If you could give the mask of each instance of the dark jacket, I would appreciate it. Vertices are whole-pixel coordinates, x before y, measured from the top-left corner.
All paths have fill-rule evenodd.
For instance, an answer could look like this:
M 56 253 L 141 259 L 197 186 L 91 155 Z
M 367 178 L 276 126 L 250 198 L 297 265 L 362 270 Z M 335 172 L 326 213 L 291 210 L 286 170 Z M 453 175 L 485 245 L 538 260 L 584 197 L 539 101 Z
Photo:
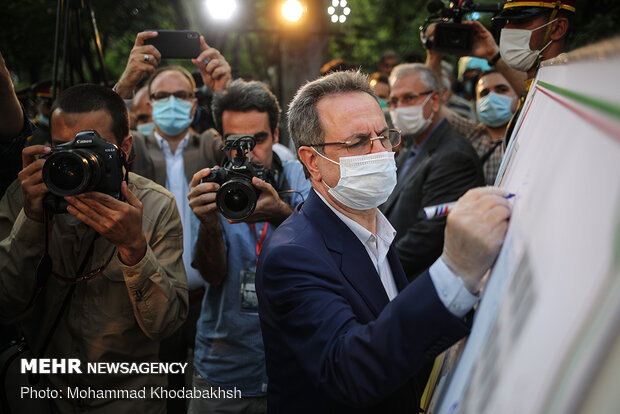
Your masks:
M 408 284 L 393 245 L 387 256 L 399 294 L 390 302 L 377 272 L 361 242 L 351 231 L 312 190 L 307 199 L 272 235 L 266 242 L 259 259 L 256 277 L 256 286 L 269 382 L 268 393 L 268 413 L 417 413 L 417 399 L 409 382 L 422 366 L 468 332 L 466 324 L 447 310 L 438 297 L 427 271 L 413 283 Z
M 423 208 L 429 206 L 455 201 L 469 189 L 485 185 L 484 177 L 480 161 L 473 147 L 444 120 L 436 128 L 426 139 L 424 145 L 402 177 L 400 175 L 396 187 L 381 209 L 397 232 L 395 240 L 396 249 L 408 279 L 412 280 L 432 264 L 442 254 L 446 217 L 426 221 L 423 214 Z M 397 162 L 398 172 L 403 168 L 411 150 L 407 150 L 399 158 Z

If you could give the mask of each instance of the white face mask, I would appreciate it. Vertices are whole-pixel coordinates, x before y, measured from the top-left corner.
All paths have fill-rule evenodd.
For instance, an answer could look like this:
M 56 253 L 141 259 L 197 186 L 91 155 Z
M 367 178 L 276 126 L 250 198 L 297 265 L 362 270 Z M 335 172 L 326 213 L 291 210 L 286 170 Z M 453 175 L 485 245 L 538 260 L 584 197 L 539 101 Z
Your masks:
M 424 132 L 432 122 L 432 119 L 425 119 L 423 113 L 424 106 L 429 100 L 433 93 L 430 93 L 421 105 L 410 106 L 406 107 L 399 107 L 389 111 L 395 127 L 401 130 L 402 134 L 417 136 Z
M 499 48 L 502 59 L 511 67 L 517 70 L 525 72 L 531 69 L 538 61 L 540 55 L 545 48 L 551 44 L 551 40 L 540 50 L 531 51 L 530 46 L 530 39 L 533 32 L 549 25 L 556 21 L 557 18 L 545 24 L 532 30 L 520 29 L 508 29 L 504 28 L 501 32 Z
M 312 148 L 320 156 L 331 162 L 340 166 L 340 178 L 336 186 L 331 188 L 324 182 L 330 195 L 347 207 L 357 210 L 367 210 L 377 207 L 386 201 L 396 185 L 396 166 L 393 152 L 386 151 L 358 156 L 340 157 L 339 163 L 328 158 Z

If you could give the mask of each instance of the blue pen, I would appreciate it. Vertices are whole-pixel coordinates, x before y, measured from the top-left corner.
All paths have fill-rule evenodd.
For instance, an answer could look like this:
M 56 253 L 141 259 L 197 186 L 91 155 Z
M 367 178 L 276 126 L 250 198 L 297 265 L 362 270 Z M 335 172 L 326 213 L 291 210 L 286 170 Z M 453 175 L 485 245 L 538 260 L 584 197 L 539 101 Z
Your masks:
M 446 216 L 453 208 L 457 201 L 438 205 L 430 206 L 424 208 L 424 215 L 426 219 L 431 219 Z M 507 199 L 513 198 L 516 194 L 510 193 L 503 197 Z

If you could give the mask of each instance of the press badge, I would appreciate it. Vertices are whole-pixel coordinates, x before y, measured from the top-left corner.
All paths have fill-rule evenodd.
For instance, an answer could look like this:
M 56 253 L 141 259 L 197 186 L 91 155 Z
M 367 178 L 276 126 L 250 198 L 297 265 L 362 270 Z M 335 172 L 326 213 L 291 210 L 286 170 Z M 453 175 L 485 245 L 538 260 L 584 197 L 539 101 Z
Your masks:
M 247 313 L 258 313 L 258 301 L 256 293 L 255 284 L 255 270 L 248 270 L 244 271 L 241 271 L 240 300 L 240 311 Z

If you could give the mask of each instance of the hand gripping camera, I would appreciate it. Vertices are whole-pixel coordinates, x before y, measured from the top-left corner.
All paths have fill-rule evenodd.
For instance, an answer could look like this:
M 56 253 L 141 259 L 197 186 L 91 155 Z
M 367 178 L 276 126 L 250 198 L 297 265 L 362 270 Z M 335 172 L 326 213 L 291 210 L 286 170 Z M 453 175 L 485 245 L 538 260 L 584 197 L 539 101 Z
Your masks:
M 421 32 L 422 41 L 427 49 L 433 49 L 443 53 L 453 54 L 458 56 L 469 55 L 472 49 L 475 31 L 472 26 L 461 23 L 463 16 L 475 12 L 487 12 L 496 13 L 500 12 L 502 8 L 502 4 L 496 3 L 475 3 L 471 0 L 461 0 L 458 5 L 451 3 L 449 7 L 445 7 L 444 3 L 440 0 L 432 0 L 427 6 L 429 15 L 420 28 Z M 439 21 L 435 27 L 434 39 L 432 44 L 425 34 L 425 31 L 429 24 L 434 21 Z
M 108 194 L 115 198 L 120 200 L 123 177 L 124 154 L 117 146 L 102 139 L 95 130 L 86 130 L 78 133 L 71 142 L 52 147 L 51 152 L 41 158 L 46 158 L 42 171 L 42 179 L 50 191 L 44 198 L 43 202 L 46 209 L 53 213 L 66 213 L 66 208 L 68 204 L 63 197 L 75 195 L 90 191 L 95 191 Z
M 253 213 L 260 191 L 252 183 L 252 178 L 256 177 L 273 185 L 273 177 L 271 171 L 265 170 L 261 164 L 251 162 L 250 153 L 255 145 L 254 137 L 247 135 L 229 135 L 226 140 L 224 150 L 229 152 L 229 161 L 221 168 L 213 168 L 208 176 L 202 179 L 201 182 L 215 182 L 221 185 L 216 195 L 216 205 L 223 216 L 231 220 L 240 221 L 245 219 Z M 234 150 L 234 157 L 230 156 Z

